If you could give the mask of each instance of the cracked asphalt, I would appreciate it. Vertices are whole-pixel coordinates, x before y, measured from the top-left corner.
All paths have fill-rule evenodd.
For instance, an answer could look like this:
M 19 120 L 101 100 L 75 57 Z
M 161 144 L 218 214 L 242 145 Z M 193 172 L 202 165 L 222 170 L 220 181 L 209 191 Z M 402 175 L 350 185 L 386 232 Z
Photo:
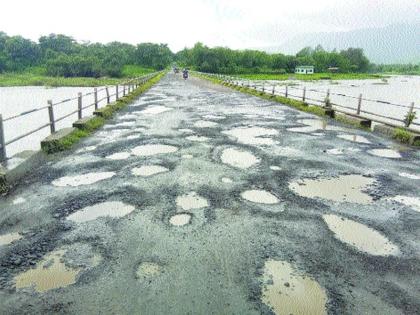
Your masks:
M 0 197 L 0 236 L 18 232 L 21 238 L 0 246 L 0 314 L 283 314 L 281 310 L 263 296 L 274 280 L 264 281 L 265 263 L 270 260 L 287 262 L 300 274 L 315 281 L 326 294 L 325 314 L 420 314 L 420 153 L 369 132 L 349 128 L 333 121 L 321 122 L 319 118 L 279 104 L 241 93 L 195 78 L 185 81 L 179 76 L 168 74 L 135 102 L 120 112 L 101 129 L 69 151 L 56 155 L 45 165 L 32 171 L 9 195 Z M 358 247 L 357 241 L 346 241 L 327 226 L 324 215 L 332 215 L 359 223 L 385 237 L 395 250 L 391 255 L 373 254 Z M 19 276 L 37 268 L 46 257 L 58 250 L 65 252 L 60 261 L 65 265 L 64 272 L 77 269 L 74 280 L 43 291 L 37 290 L 36 284 L 18 287 Z M 309 196 L 292 189 L 290 185 L 305 186 L 305 180 L 339 179 L 349 175 L 358 175 L 373 182 L 357 191 L 365 197 L 364 202 L 349 202 L 346 190 L 357 189 L 348 183 L 337 190 L 331 185 L 332 194 L 343 194 L 342 200 L 334 200 L 322 191 L 322 185 Z M 81 221 L 70 220 L 72 214 L 83 215 L 90 211 L 93 216 Z M 52 260 L 41 268 L 48 279 L 48 268 L 55 264 Z M 367 234 L 363 241 L 369 243 L 375 235 Z M 298 302 L 304 304 L 306 291 Z M 108 215 L 99 215 L 106 208 Z

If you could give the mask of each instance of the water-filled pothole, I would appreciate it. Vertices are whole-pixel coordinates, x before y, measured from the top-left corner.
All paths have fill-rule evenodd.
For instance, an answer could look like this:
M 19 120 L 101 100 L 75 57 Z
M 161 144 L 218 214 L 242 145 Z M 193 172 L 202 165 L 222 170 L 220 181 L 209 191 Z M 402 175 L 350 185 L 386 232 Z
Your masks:
M 136 155 L 137 156 L 150 156 L 160 154 L 166 154 L 175 152 L 179 149 L 177 147 L 169 145 L 153 144 L 148 144 L 146 145 L 141 145 L 136 147 L 132 149 L 132 154 Z
M 332 126 L 328 125 L 326 120 L 312 119 L 302 119 L 297 121 L 297 122 L 305 125 L 307 126 L 301 127 L 297 127 L 289 128 L 288 131 L 304 133 L 310 133 L 314 132 L 318 130 L 333 130 L 340 131 L 344 130 L 344 129 L 340 127 Z
M 93 173 L 88 173 L 80 175 L 71 176 L 67 176 L 59 178 L 51 182 L 54 186 L 63 187 L 70 186 L 74 187 L 84 185 L 88 185 L 113 177 L 115 174 L 115 172 L 91 172 Z
M 274 313 L 287 315 L 292 314 L 298 315 L 309 314 L 313 315 L 322 314 L 326 314 L 326 310 L 327 296 L 325 291 L 317 282 L 307 275 L 302 274 L 288 262 L 284 261 L 269 260 L 265 262 L 263 278 L 264 284 L 262 291 L 262 302 L 271 307 Z
M 137 268 L 136 272 L 136 276 L 138 279 L 147 278 L 153 277 L 159 275 L 161 272 L 161 267 L 159 264 L 152 262 L 141 262 Z
M 190 193 L 179 196 L 176 198 L 176 202 L 177 206 L 185 210 L 197 209 L 207 207 L 209 206 L 207 199 L 204 198 L 200 196 L 195 192 L 190 192 Z
M 275 204 L 279 202 L 279 200 L 276 196 L 269 192 L 264 190 L 249 190 L 245 191 L 241 194 L 242 198 L 255 203 L 268 204 Z
M 111 217 L 122 217 L 132 212 L 135 208 L 134 206 L 118 201 L 114 201 L 110 202 L 106 202 L 95 204 L 96 205 L 86 207 L 71 214 L 66 219 L 79 223 L 81 223 L 97 219 L 97 218 L 106 216 Z
M 398 247 L 391 242 L 384 236 L 376 230 L 372 229 L 365 225 L 352 220 L 331 214 L 323 215 L 323 218 L 329 228 L 337 239 L 354 247 L 361 251 L 365 252 L 372 255 L 386 256 L 387 255 L 397 255 L 399 251 Z
M 127 159 L 132 155 L 128 152 L 119 152 L 106 156 L 106 159 L 115 160 L 122 160 Z
M 168 111 L 172 110 L 172 108 L 165 107 L 165 106 L 158 105 L 154 105 L 152 106 L 148 106 L 147 108 L 140 112 L 141 114 L 150 115 L 154 115 L 162 113 Z
M 307 179 L 297 182 L 293 182 L 289 184 L 289 188 L 299 195 L 304 197 L 328 199 L 328 200 L 340 202 L 350 202 L 364 204 L 368 204 L 372 202 L 372 197 L 363 191 L 375 182 L 374 178 L 367 177 L 360 175 L 343 175 L 336 178 L 312 179 Z
M 22 197 L 18 197 L 16 198 L 12 201 L 13 206 L 14 205 L 22 204 L 26 202 L 26 199 Z
M 220 115 L 206 114 L 208 115 L 204 115 L 203 118 L 211 120 L 221 120 L 226 118 L 226 116 Z
M 183 157 L 181 158 L 186 159 L 192 159 L 194 156 L 190 154 L 185 154 L 181 156 Z
M 194 127 L 201 128 L 210 128 L 217 127 L 218 125 L 218 123 L 210 121 L 200 120 L 194 123 Z
M 407 178 L 416 180 L 420 180 L 420 175 L 413 174 L 402 172 L 398 174 L 400 175 L 399 176 Z
M 9 233 L 1 235 L 0 236 L 0 246 L 11 244 L 13 242 L 22 238 L 22 237 L 23 236 L 16 232 L 12 232 L 14 233 Z
M 190 141 L 201 142 L 205 142 L 211 139 L 209 138 L 204 136 L 200 136 L 192 135 L 194 136 L 189 136 L 185 138 Z
M 276 142 L 270 137 L 273 136 L 278 135 L 278 131 L 274 129 L 265 128 L 261 127 L 239 127 L 227 131 L 223 131 L 222 133 L 235 137 L 239 143 L 247 144 L 252 145 L 272 145 Z
M 367 152 L 369 153 L 376 156 L 388 158 L 395 159 L 401 158 L 402 157 L 401 154 L 397 151 L 390 149 L 373 149 Z
M 167 168 L 159 165 L 146 165 L 144 166 L 143 166 L 135 168 L 132 169 L 132 174 L 138 176 L 146 177 L 161 173 L 169 171 Z
M 282 168 L 278 166 L 273 165 L 269 167 L 271 170 L 276 171 L 280 171 Z
M 230 178 L 226 177 L 222 177 L 221 180 L 223 183 L 231 183 L 234 181 Z
M 405 205 L 409 207 L 410 207 L 416 211 L 420 212 L 420 198 L 407 196 L 399 195 L 398 195 L 390 199 Z
M 366 144 L 370 144 L 371 142 L 366 138 L 362 136 L 358 135 L 345 134 L 343 135 L 338 135 L 337 137 L 348 141 L 360 143 Z
M 180 213 L 182 214 L 177 214 L 172 216 L 169 221 L 170 224 L 174 226 L 183 226 L 189 224 L 191 220 L 191 215 L 186 213 Z
M 227 148 L 222 152 L 221 157 L 221 161 L 225 164 L 227 164 L 237 168 L 245 169 L 250 167 L 260 162 L 260 159 L 255 156 L 251 153 L 247 151 L 244 151 L 233 148 Z

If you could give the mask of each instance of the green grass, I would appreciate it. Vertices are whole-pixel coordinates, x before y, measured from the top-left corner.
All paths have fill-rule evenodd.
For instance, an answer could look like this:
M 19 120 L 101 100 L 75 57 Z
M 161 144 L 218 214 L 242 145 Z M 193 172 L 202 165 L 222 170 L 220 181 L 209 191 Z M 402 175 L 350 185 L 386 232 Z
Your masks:
M 313 74 L 306 75 L 298 74 L 245 74 L 233 75 L 241 78 L 253 80 L 287 80 L 293 78 L 299 80 L 309 81 L 314 80 L 320 80 L 324 79 L 329 80 L 352 80 L 373 79 L 377 79 L 384 78 L 384 76 L 377 74 L 355 73 L 317 73 Z
M 395 128 L 393 138 L 403 143 L 409 144 L 412 134 L 411 136 L 411 133 L 403 128 Z
M 123 69 L 123 76 L 120 78 L 111 78 L 105 77 L 101 78 L 81 77 L 74 77 L 70 78 L 60 77 L 54 77 L 46 75 L 46 69 L 42 67 L 33 67 L 21 73 L 4 73 L 0 74 L 0 87 L 11 86 L 43 86 L 58 87 L 62 86 L 77 87 L 88 87 L 110 85 L 114 85 L 125 81 L 129 78 L 136 77 L 153 72 L 156 70 L 141 67 L 134 65 L 126 65 Z

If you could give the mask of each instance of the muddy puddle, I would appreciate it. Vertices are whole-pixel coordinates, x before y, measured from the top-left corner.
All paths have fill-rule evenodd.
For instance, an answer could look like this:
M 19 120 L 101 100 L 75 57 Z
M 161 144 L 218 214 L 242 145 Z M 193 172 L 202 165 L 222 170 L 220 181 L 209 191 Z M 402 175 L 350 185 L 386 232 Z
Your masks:
M 167 168 L 159 165 L 144 165 L 146 166 L 137 167 L 132 169 L 132 174 L 138 176 L 146 177 L 161 173 L 169 171 Z
M 233 148 L 227 148 L 222 152 L 221 157 L 221 161 L 225 164 L 230 165 L 234 167 L 242 169 L 246 169 L 250 167 L 259 163 L 260 163 L 260 159 L 251 153 L 247 151 L 244 151 Z
M 256 203 L 267 204 L 275 204 L 279 202 L 279 200 L 276 196 L 269 192 L 264 190 L 248 190 L 241 193 L 241 197 L 246 200 Z
M 91 221 L 96 219 L 100 217 L 121 217 L 125 216 L 133 211 L 134 211 L 135 207 L 131 205 L 118 201 L 114 201 L 110 202 L 106 202 L 95 204 L 96 205 L 86 207 L 73 213 L 67 217 L 67 219 L 77 223 L 81 223 Z
M 152 262 L 141 262 L 137 268 L 136 273 L 136 277 L 139 279 L 153 277 L 159 275 L 161 272 L 161 266 L 156 263 Z
M 150 115 L 155 115 L 172 110 L 172 108 L 165 107 L 165 106 L 158 105 L 154 105 L 152 106 L 148 106 L 147 108 L 140 112 L 141 114 Z
M 399 251 L 398 247 L 388 240 L 387 238 L 377 231 L 365 225 L 352 220 L 331 214 L 323 215 L 323 219 L 336 238 L 341 241 L 354 247 L 360 251 L 362 251 L 372 255 L 382 256 L 393 255 L 397 255 Z
M 150 156 L 154 155 L 163 154 L 173 153 L 177 151 L 178 149 L 177 147 L 169 145 L 152 144 L 149 144 L 145 145 L 141 145 L 136 147 L 132 149 L 132 154 L 133 154 L 137 156 Z
M 123 160 L 127 159 L 132 155 L 128 152 L 119 152 L 106 156 L 106 159 L 115 160 Z
M 337 136 L 338 138 L 353 142 L 365 144 L 370 144 L 371 142 L 366 138 L 362 136 L 358 135 L 345 134 L 343 135 L 339 135 Z
M 420 212 L 420 198 L 416 197 L 405 196 L 401 195 L 398 195 L 389 199 L 392 200 L 402 204 L 406 206 L 410 207 L 415 210 L 415 211 Z
M 176 202 L 177 206 L 185 210 L 197 209 L 207 207 L 209 206 L 208 200 L 200 196 L 195 192 L 190 192 L 190 193 L 179 196 L 176 198 Z
M 2 246 L 10 244 L 22 238 L 22 237 L 23 236 L 16 232 L 12 232 L 14 233 L 9 233 L 1 235 L 0 236 L 0 246 Z
M 339 131 L 343 131 L 344 129 L 340 127 L 328 125 L 326 120 L 314 119 L 301 119 L 296 122 L 306 125 L 307 126 L 289 128 L 288 131 L 304 133 L 310 133 L 315 132 L 319 130 L 328 130 Z
M 310 315 L 327 314 L 326 310 L 327 296 L 325 291 L 317 282 L 307 275 L 300 273 L 296 268 L 286 261 L 269 260 L 265 262 L 264 269 L 262 295 L 262 302 L 270 307 L 276 315 L 288 315 L 292 314 L 297 315 L 312 314 Z
M 203 136 L 197 136 L 193 135 L 195 136 L 190 136 L 186 137 L 187 140 L 197 142 L 206 142 L 210 140 L 210 138 Z
M 66 254 L 66 249 L 59 249 L 45 255 L 41 261 L 37 263 L 35 267 L 17 275 L 14 279 L 15 285 L 17 289 L 29 287 L 33 287 L 38 292 L 43 292 L 58 288 L 66 287 L 75 283 L 76 283 L 78 274 L 85 269 L 81 267 L 70 267 L 65 264 L 63 258 Z M 101 260 L 101 256 L 96 254 L 87 259 L 88 267 L 94 267 L 98 265 Z
M 390 149 L 373 149 L 367 152 L 370 154 L 376 156 L 388 158 L 393 159 L 397 159 L 402 157 L 400 153 L 397 151 Z
M 84 185 L 89 185 L 112 177 L 116 174 L 113 172 L 91 172 L 93 173 L 88 173 L 80 175 L 62 177 L 53 181 L 52 180 L 52 185 L 59 187 L 64 187 L 69 186 L 74 187 Z
M 190 214 L 182 213 L 181 214 L 177 214 L 171 217 L 169 221 L 170 224 L 174 226 L 183 226 L 189 224 L 191 220 L 191 216 Z
M 272 145 L 276 143 L 271 137 L 278 135 L 278 131 L 274 129 L 259 127 L 240 127 L 225 131 L 221 132 L 227 135 L 234 137 L 240 143 L 251 145 Z
M 218 126 L 219 124 L 215 122 L 212 121 L 200 120 L 194 123 L 194 127 L 201 128 L 213 128 Z
M 364 191 L 375 182 L 375 178 L 366 177 L 359 175 L 343 175 L 336 178 L 310 179 L 306 179 L 296 182 L 289 183 L 289 188 L 300 196 L 311 198 L 320 198 L 338 202 L 349 202 L 363 204 L 368 204 L 372 202 L 372 197 Z

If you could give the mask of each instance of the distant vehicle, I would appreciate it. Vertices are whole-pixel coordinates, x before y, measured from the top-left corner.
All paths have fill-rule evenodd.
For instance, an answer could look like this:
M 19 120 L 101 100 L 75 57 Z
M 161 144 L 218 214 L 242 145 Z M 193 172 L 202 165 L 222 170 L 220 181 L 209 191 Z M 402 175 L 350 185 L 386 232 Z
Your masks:
M 189 74 L 188 73 L 188 69 L 184 69 L 183 72 L 183 77 L 185 80 L 188 79 Z
M 179 69 L 176 67 L 174 67 L 173 70 L 175 74 L 179 73 Z

